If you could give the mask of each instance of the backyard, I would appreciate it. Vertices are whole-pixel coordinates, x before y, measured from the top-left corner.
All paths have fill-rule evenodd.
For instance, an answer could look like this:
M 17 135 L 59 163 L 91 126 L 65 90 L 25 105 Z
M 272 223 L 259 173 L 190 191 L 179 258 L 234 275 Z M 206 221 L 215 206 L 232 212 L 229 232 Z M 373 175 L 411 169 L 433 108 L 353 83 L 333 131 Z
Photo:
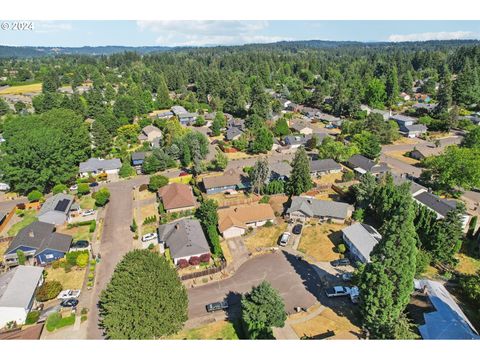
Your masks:
M 339 258 L 340 254 L 335 251 L 336 246 L 342 242 L 342 238 L 341 229 L 346 226 L 342 224 L 326 224 L 316 224 L 305 227 L 302 233 L 299 245 L 298 250 L 313 258 L 318 262 L 328 262 Z
M 63 225 L 64 226 L 59 227 L 58 232 L 65 234 L 70 235 L 73 237 L 73 242 L 80 240 L 86 240 L 91 241 L 92 237 L 92 232 L 91 234 L 89 230 L 90 226 L 89 225 L 79 226 L 73 227 L 69 229 L 67 226 Z
M 38 220 L 36 216 L 36 211 L 34 210 L 20 210 L 18 215 L 23 214 L 20 221 L 11 226 L 11 228 L 7 231 L 8 236 L 16 236 L 20 230 L 34 222 Z
M 198 327 L 193 329 L 183 330 L 177 334 L 167 339 L 173 339 L 180 340 L 178 339 L 195 340 L 213 340 L 217 339 L 228 340 L 236 340 L 239 338 L 237 334 L 234 326 L 231 322 L 225 321 L 219 321 Z
M 61 283 L 63 289 L 82 289 L 83 284 L 85 276 L 86 268 L 75 268 L 68 272 L 65 271 L 65 269 L 60 267 L 56 269 L 50 267 L 47 271 L 47 280 L 51 281 L 55 280 Z
M 287 229 L 287 223 L 282 222 L 274 226 L 268 227 L 262 227 L 255 230 L 252 235 L 245 238 L 245 244 L 249 252 L 256 252 L 258 248 L 262 248 L 275 247 L 281 235 Z

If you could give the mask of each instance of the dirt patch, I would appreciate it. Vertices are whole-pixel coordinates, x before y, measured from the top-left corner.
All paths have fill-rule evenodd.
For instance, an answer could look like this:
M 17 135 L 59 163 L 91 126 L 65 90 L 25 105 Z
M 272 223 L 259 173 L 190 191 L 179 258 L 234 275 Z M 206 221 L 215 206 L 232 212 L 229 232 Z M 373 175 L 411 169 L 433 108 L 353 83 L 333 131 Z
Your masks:
M 242 159 L 254 157 L 252 155 L 246 154 L 248 153 L 237 151 L 239 152 L 229 153 L 224 153 L 230 161 L 231 160 Z
M 339 182 L 341 182 L 342 177 L 343 173 L 341 172 L 339 173 L 335 173 L 323 175 L 313 180 L 315 183 L 319 185 L 332 184 Z
M 283 214 L 284 210 L 284 206 L 287 201 L 288 201 L 288 197 L 284 195 L 272 195 L 270 198 L 269 203 L 274 211 L 274 212 L 279 214 Z
M 227 321 L 218 321 L 196 328 L 192 329 L 184 330 L 168 339 L 182 339 L 193 340 L 197 339 L 202 340 L 213 340 L 217 339 L 230 340 L 235 340 L 239 338 L 236 332 L 233 324 Z
M 226 241 L 222 241 L 220 245 L 221 245 L 222 251 L 227 264 L 232 264 L 233 262 L 233 258 L 227 243 Z
M 63 289 L 82 289 L 83 284 L 85 276 L 85 273 L 87 268 L 71 270 L 70 272 L 65 272 L 64 268 L 56 268 L 58 269 L 49 268 L 47 271 L 47 281 L 52 281 L 54 280 L 59 281 L 62 285 Z
M 419 161 L 415 159 L 405 156 L 404 157 L 405 151 L 390 151 L 392 152 L 387 152 L 386 155 L 410 165 L 415 165 L 419 163 Z
M 458 265 L 456 266 L 456 270 L 462 273 L 467 274 L 476 274 L 480 269 L 480 260 L 471 257 L 461 253 L 459 253 L 456 257 L 459 261 Z
M 156 216 L 157 216 L 158 219 L 157 205 L 155 204 L 151 204 L 141 207 L 140 211 L 140 215 L 142 223 L 147 217 Z
M 318 225 L 306 226 L 303 230 L 298 248 L 298 250 L 313 258 L 317 261 L 328 262 L 339 258 L 340 254 L 335 251 L 335 247 L 342 242 L 342 235 L 341 230 L 346 226 L 342 224 L 324 224 Z
M 249 252 L 253 253 L 258 248 L 262 248 L 273 247 L 277 245 L 277 242 L 284 231 L 286 231 L 287 225 L 284 221 L 275 226 L 269 227 L 262 227 L 255 230 L 253 234 L 246 238 L 245 239 L 245 244 Z
M 415 138 L 401 137 L 392 143 L 394 144 L 392 145 L 409 144 L 418 144 L 419 142 L 419 140 Z
M 151 199 L 156 197 L 156 193 L 153 193 L 147 190 L 141 191 L 140 192 L 137 188 L 135 191 L 135 199 L 140 201 L 142 200 Z

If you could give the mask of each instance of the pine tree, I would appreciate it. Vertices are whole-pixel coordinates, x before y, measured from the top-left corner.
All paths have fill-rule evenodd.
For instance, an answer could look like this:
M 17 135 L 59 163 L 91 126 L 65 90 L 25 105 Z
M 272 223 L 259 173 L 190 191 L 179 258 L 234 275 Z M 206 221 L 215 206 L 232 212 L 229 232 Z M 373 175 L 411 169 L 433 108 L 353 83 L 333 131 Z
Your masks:
M 268 162 L 266 158 L 259 158 L 256 162 L 250 174 L 250 178 L 253 192 L 259 194 L 263 193 L 263 190 L 269 174 L 269 167 Z
M 387 103 L 390 107 L 391 106 L 395 105 L 399 94 L 398 76 L 397 67 L 393 65 L 389 71 L 386 82 L 386 85 Z
M 435 109 L 435 114 L 440 115 L 447 114 L 452 104 L 452 89 L 451 74 L 449 70 L 447 65 L 444 65 L 443 73 L 438 92 L 437 99 L 438 103 Z
M 292 169 L 287 185 L 287 193 L 290 197 L 295 195 L 295 197 L 309 190 L 314 186 L 310 177 L 310 166 L 308 156 L 304 148 L 302 147 L 296 151 L 294 158 L 292 162 Z
M 477 70 L 473 67 L 469 58 L 466 58 L 464 65 L 462 69 L 458 75 L 453 87 L 453 97 L 455 101 L 459 104 L 466 106 L 480 102 L 480 83 L 479 76 Z
M 96 155 L 102 157 L 106 155 L 111 147 L 112 135 L 110 134 L 102 123 L 98 121 L 94 121 L 92 125 L 91 136 L 92 134 L 94 149 Z

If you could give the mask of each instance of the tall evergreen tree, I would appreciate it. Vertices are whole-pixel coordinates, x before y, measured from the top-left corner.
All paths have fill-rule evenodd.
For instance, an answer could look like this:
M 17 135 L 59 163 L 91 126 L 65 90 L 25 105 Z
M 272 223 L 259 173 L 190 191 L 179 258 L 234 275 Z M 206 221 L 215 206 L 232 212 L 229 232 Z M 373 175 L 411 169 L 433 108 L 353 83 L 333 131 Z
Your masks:
M 438 102 L 434 112 L 438 115 L 443 115 L 448 113 L 450 108 L 452 104 L 452 87 L 451 74 L 449 70 L 447 65 L 445 65 L 442 73 L 442 77 L 439 88 L 437 98 Z
M 390 68 L 386 81 L 386 85 L 385 87 L 387 99 L 387 103 L 390 107 L 391 106 L 395 105 L 399 95 L 399 90 L 398 75 L 397 68 L 395 65 Z
M 295 197 L 311 189 L 313 185 L 310 175 L 310 166 L 308 156 L 304 148 L 302 147 L 296 151 L 294 158 L 292 162 L 292 169 L 287 185 L 287 193 L 290 197 L 295 195 Z
M 269 172 L 269 167 L 267 159 L 262 157 L 263 158 L 258 159 L 255 164 L 250 174 L 250 178 L 253 192 L 258 194 L 262 193 L 268 178 Z

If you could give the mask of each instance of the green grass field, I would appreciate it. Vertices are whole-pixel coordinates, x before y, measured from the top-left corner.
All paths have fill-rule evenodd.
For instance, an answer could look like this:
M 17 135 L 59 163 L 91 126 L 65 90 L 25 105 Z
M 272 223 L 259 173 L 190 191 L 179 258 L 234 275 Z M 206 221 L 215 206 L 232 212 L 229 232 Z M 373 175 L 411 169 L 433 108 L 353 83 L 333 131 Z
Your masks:
M 24 215 L 20 221 L 12 226 L 7 232 L 8 236 L 16 236 L 20 230 L 32 223 L 38 220 L 39 219 L 35 216 L 36 214 L 35 210 L 28 210 L 26 211 L 25 211 Z

